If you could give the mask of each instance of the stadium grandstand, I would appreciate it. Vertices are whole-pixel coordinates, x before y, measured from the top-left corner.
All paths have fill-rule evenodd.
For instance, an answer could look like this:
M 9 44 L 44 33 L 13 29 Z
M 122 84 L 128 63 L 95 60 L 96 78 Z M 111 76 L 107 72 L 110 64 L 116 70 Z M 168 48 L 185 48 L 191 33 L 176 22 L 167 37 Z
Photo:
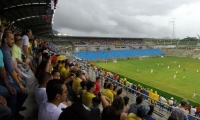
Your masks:
M 114 120 L 118 119 L 123 120 L 133 120 L 135 116 L 139 120 L 149 118 L 154 118 L 158 120 L 166 120 L 171 116 L 175 115 L 174 111 L 178 108 L 184 108 L 184 119 L 193 120 L 199 120 L 200 114 L 199 95 L 195 92 L 190 100 L 182 99 L 182 94 L 171 94 L 165 91 L 158 86 L 156 87 L 140 81 L 129 79 L 129 76 L 124 76 L 116 72 L 111 71 L 97 65 L 103 63 L 100 61 L 105 61 L 105 63 L 110 63 L 113 70 L 117 67 L 116 62 L 121 60 L 127 62 L 129 60 L 142 61 L 143 65 L 145 60 L 151 61 L 154 58 L 163 58 L 173 56 L 198 59 L 200 58 L 200 51 L 199 53 L 200 44 L 198 39 L 188 37 L 183 40 L 166 38 L 159 39 L 153 38 L 126 38 L 108 37 L 74 36 L 68 36 L 53 30 L 52 25 L 58 0 L 0 0 L 0 38 L 1 42 L 0 55 L 0 120 L 108 120 Z M 153 63 L 146 63 L 144 67 L 135 71 L 139 74 L 141 70 Z M 156 63 L 156 66 L 163 65 L 163 63 Z M 150 73 L 153 74 L 153 68 Z M 200 72 L 197 69 L 196 73 Z M 185 72 L 185 68 L 182 70 Z M 128 70 L 123 71 L 130 72 Z M 141 77 L 146 75 L 140 75 Z

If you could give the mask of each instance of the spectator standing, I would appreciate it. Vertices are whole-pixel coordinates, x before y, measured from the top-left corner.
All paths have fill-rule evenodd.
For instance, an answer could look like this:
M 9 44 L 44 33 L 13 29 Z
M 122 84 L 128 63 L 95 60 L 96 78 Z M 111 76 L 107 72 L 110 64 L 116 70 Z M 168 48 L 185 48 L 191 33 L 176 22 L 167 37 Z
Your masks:
M 92 100 L 92 106 L 90 107 L 91 113 L 90 120 L 100 120 L 101 116 L 100 118 L 101 115 L 101 112 L 99 107 L 101 100 L 100 98 L 96 97 L 95 96 Z
M 193 106 L 195 107 L 191 106 L 190 114 L 194 116 L 195 116 L 196 110 L 195 106 Z
M 93 98 L 96 97 L 93 93 L 95 91 L 96 87 L 94 82 L 90 81 L 88 81 L 87 84 L 87 90 L 83 92 L 82 97 L 82 103 L 87 106 L 89 107 L 91 105 L 92 101 Z
M 76 76 L 75 79 L 72 84 L 72 88 L 76 95 L 78 95 L 78 92 L 80 88 L 81 90 L 81 85 L 80 84 L 82 80 L 82 72 L 83 71 L 79 70 L 76 72 Z
M 60 72 L 61 76 L 65 78 L 69 77 L 70 74 L 69 63 L 66 62 L 64 66 L 65 67 L 62 67 Z
M 60 79 L 60 72 L 58 70 L 54 69 L 51 73 L 51 74 L 54 80 L 55 79 Z
M 79 84 L 81 85 L 81 89 L 79 91 L 80 99 L 82 102 L 82 96 L 83 92 L 87 90 L 87 81 L 83 81 Z
M 188 105 L 188 101 L 185 99 L 184 98 L 181 102 L 181 103 L 180 107 L 176 108 L 173 109 L 171 114 L 174 116 L 177 116 L 175 117 L 179 120 L 188 120 L 186 110 L 184 109 L 186 109 Z
M 131 113 L 128 115 L 127 120 L 147 120 L 144 118 L 146 118 L 148 113 L 150 109 L 149 106 L 141 105 L 137 110 L 137 114 Z
M 104 92 L 103 90 L 102 95 L 106 96 L 107 97 L 111 100 L 112 103 L 114 99 L 114 93 L 113 95 L 112 91 L 114 87 L 115 86 L 111 83 L 108 83 L 107 88 L 108 89 L 104 89 Z
M 169 111 L 171 112 L 173 104 L 173 97 L 170 97 L 172 98 L 168 101 L 169 105 Z
M 24 62 L 30 63 L 31 64 L 29 64 L 32 70 L 35 70 L 35 68 L 33 68 L 33 67 L 30 61 L 29 56 L 29 47 L 30 49 L 29 38 L 33 37 L 32 36 L 32 31 L 30 29 L 26 29 L 28 30 L 25 30 L 22 36 L 22 48 L 21 46 L 22 54 L 22 58 Z
M 147 117 L 146 116 L 145 120 L 156 120 L 156 119 L 152 117 L 153 112 L 154 110 L 154 106 L 153 105 L 149 105 L 150 110 L 149 111 Z
M 136 99 L 136 103 L 132 103 L 130 106 L 128 113 L 135 113 L 133 114 L 137 115 L 137 109 L 141 106 L 143 99 L 143 97 L 142 96 L 138 96 Z
M 163 111 L 164 108 L 164 105 L 167 101 L 164 96 L 160 96 L 160 107 Z
M 123 98 L 125 103 L 124 110 L 125 113 L 128 113 L 129 108 L 128 105 L 129 101 L 129 97 L 126 96 Z
M 123 92 L 123 88 L 118 88 L 116 97 L 115 98 L 119 97 L 123 97 L 122 92 Z
M 96 83 L 95 81 L 96 89 L 94 92 L 95 95 L 98 95 L 100 92 L 101 88 L 100 83 L 100 79 L 101 81 L 100 77 L 96 77 Z

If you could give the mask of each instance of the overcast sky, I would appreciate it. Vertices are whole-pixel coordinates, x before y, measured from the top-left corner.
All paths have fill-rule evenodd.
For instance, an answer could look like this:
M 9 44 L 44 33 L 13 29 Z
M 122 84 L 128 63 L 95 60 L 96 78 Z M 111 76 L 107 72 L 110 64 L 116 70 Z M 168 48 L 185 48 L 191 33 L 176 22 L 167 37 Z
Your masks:
M 176 37 L 181 38 L 188 36 L 192 37 L 196 37 L 200 32 L 200 0 L 58 0 L 57 8 L 55 14 L 54 20 L 54 24 L 53 28 L 63 34 L 72 34 L 75 36 L 93 36 L 116 37 L 146 37 L 151 38 L 172 37 L 173 29 L 172 21 L 175 21 L 175 33 Z

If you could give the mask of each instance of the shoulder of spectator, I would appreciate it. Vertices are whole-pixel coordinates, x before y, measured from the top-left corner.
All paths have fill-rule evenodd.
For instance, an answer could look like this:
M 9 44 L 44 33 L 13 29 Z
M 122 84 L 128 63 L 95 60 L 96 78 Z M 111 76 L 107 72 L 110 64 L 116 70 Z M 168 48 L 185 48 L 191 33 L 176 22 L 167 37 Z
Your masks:
M 126 120 L 127 114 L 123 112 L 120 117 L 120 120 Z

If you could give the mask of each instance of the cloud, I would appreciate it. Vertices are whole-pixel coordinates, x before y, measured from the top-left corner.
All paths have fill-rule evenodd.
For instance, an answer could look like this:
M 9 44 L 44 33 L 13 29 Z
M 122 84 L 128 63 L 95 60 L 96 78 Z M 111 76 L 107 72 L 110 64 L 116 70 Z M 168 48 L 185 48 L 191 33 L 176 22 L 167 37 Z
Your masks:
M 123 0 L 125 1 L 117 0 L 86 0 L 88 1 L 82 0 L 62 0 L 58 1 L 58 7 L 59 7 L 56 11 L 54 19 L 54 24 L 53 28 L 58 31 L 62 33 L 71 34 L 78 36 L 98 36 L 121 37 L 166 37 L 170 36 L 171 30 L 171 26 L 170 28 L 168 22 L 172 17 L 172 13 L 178 8 L 184 5 L 194 4 L 199 0 L 179 0 L 173 1 L 175 0 L 152 0 L 154 1 L 146 0 Z M 157 18 L 161 19 L 163 21 L 159 21 Z

